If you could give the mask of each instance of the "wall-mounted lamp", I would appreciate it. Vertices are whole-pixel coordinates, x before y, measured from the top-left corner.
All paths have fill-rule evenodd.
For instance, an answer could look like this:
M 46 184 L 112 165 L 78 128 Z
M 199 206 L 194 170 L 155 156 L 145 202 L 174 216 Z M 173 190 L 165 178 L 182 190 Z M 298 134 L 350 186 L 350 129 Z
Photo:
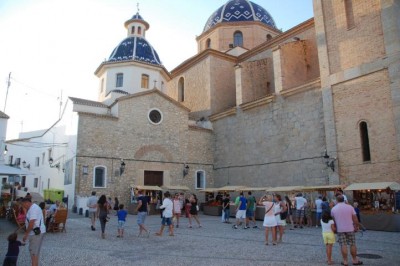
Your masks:
M 336 170 L 335 169 L 335 163 L 336 159 L 335 157 L 331 158 L 327 153 L 327 150 L 325 150 L 325 153 L 323 157 L 325 160 L 326 166 L 330 168 L 331 168 L 332 171 Z
M 184 176 L 188 175 L 189 171 L 189 166 L 186 164 L 185 163 L 183 170 L 183 176 Z
M 88 167 L 89 166 L 85 165 L 83 166 L 82 167 L 82 171 L 83 175 L 88 175 Z
M 25 168 L 30 169 L 30 164 L 27 164 L 25 160 L 22 162 L 22 166 Z
M 7 146 L 6 144 L 4 150 L 3 154 L 6 155 L 8 151 Z
M 121 176 L 124 172 L 126 164 L 125 163 L 123 159 L 121 159 L 120 168 L 120 174 Z
M 58 161 L 57 163 L 53 165 L 54 160 L 51 158 L 49 158 L 49 165 L 51 168 L 55 168 L 54 167 L 58 169 L 59 171 L 60 167 L 60 163 Z

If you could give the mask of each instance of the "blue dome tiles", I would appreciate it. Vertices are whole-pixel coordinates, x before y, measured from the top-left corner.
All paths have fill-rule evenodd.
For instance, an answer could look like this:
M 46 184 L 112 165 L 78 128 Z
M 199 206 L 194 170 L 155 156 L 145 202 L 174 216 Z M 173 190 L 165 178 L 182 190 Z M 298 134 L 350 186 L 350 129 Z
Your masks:
M 203 30 L 205 32 L 219 23 L 230 22 L 253 21 L 258 21 L 267 25 L 271 27 L 276 28 L 275 22 L 269 13 L 265 9 L 258 5 L 252 2 L 245 0 L 229 0 L 226 4 L 222 6 L 210 16 Z
M 109 58 L 108 62 L 119 61 L 123 61 L 132 60 L 144 62 L 157 65 L 162 65 L 162 64 L 157 53 L 149 43 L 143 38 L 134 36 L 136 37 L 129 37 L 125 39 L 114 49 Z

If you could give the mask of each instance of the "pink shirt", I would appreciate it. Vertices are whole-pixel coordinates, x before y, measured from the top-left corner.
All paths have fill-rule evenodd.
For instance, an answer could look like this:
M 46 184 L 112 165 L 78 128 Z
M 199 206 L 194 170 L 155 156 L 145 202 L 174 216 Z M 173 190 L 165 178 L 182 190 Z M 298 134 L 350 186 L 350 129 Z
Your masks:
M 173 201 L 173 205 L 174 213 L 181 213 L 181 203 L 179 199 L 174 199 Z
M 354 228 L 352 216 L 356 214 L 354 208 L 351 206 L 347 204 L 343 203 L 338 203 L 332 208 L 331 213 L 332 217 L 334 218 L 338 233 L 349 232 L 354 232 Z
M 265 206 L 265 213 L 266 211 L 265 215 L 268 216 L 272 216 L 273 218 L 274 214 L 274 207 L 273 209 L 274 204 L 273 203 L 268 201 L 265 201 L 261 203 Z

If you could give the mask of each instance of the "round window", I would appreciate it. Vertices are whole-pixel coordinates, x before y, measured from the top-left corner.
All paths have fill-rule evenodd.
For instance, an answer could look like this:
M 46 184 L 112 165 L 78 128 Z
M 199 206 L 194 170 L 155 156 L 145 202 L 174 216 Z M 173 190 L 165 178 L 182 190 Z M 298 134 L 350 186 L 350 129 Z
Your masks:
M 160 124 L 162 120 L 162 115 L 160 111 L 156 109 L 152 109 L 152 111 L 151 109 L 148 115 L 148 117 L 151 123 L 156 124 Z

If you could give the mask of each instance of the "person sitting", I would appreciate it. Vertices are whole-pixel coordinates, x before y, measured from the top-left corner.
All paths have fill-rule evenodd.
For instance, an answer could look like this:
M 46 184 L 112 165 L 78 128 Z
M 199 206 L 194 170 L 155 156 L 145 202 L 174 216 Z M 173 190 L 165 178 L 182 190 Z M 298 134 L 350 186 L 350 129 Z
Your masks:
M 51 205 L 46 213 L 46 224 L 45 222 L 46 228 L 48 228 L 49 224 L 60 205 L 60 201 L 56 200 L 54 204 Z

